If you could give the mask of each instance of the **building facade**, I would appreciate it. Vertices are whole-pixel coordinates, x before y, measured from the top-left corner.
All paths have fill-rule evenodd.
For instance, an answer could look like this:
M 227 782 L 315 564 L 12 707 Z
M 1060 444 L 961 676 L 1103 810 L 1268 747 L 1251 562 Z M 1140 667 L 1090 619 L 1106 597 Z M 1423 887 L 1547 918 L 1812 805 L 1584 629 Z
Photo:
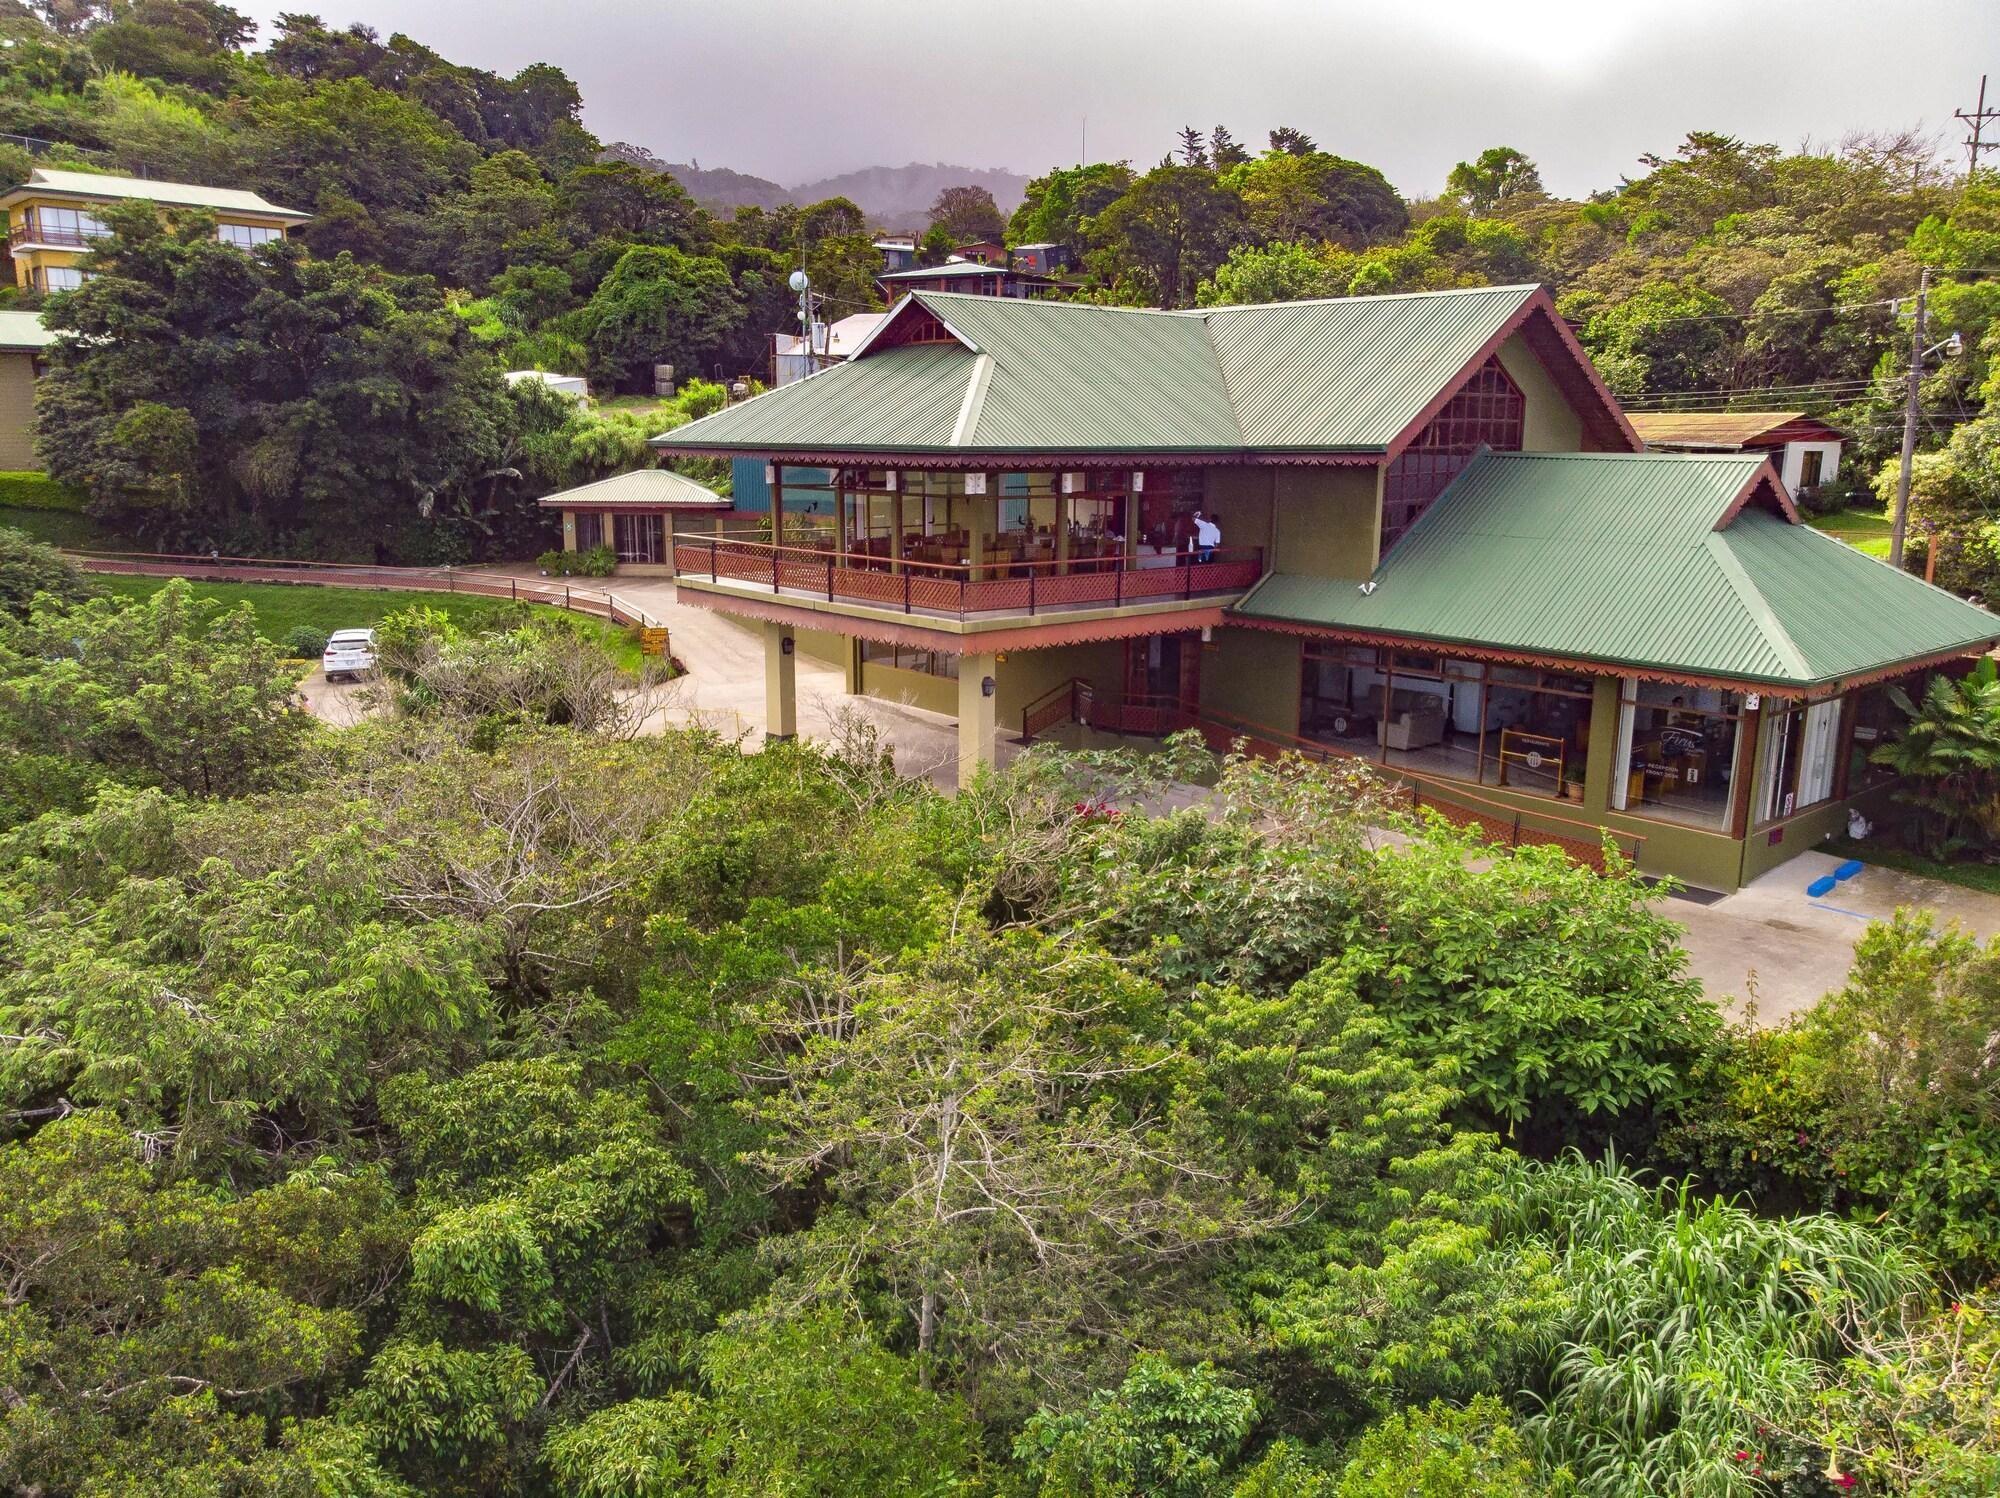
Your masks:
M 1630 421 L 1649 450 L 1665 452 L 1751 452 L 1768 457 L 1781 481 L 1796 498 L 1811 499 L 1822 485 L 1837 477 L 1845 435 L 1825 422 L 1798 411 L 1729 411 L 1659 411 L 1630 414 Z
M 771 731 L 792 731 L 788 662 L 801 631 L 829 632 L 847 642 L 849 687 L 957 714 L 962 775 L 974 772 L 1002 735 L 1039 736 L 1066 718 L 1129 734 L 1197 727 L 1214 739 L 1366 759 L 1454 818 L 1591 851 L 1607 836 L 1645 869 L 1726 890 L 1819 839 L 1884 788 L 1866 753 L 1892 725 L 1885 684 L 1989 648 L 2000 635 L 1994 616 L 1805 528 L 1763 454 L 1649 455 L 1540 287 L 1520 286 L 1175 313 L 928 293 L 905 297 L 845 365 L 657 438 L 662 450 L 762 463 L 770 510 L 760 526 L 676 543 L 680 599 L 749 621 L 765 631 Z
M 85 278 L 79 264 L 95 243 L 109 232 L 101 216 L 107 208 L 126 202 L 146 201 L 164 210 L 189 209 L 213 215 L 219 240 L 245 248 L 279 239 L 310 220 L 310 215 L 275 205 L 249 191 L 38 167 L 32 170 L 28 181 L 0 195 L 8 216 L 9 248 L 18 287 L 44 293 L 74 289 Z
M 36 470 L 41 466 L 34 449 L 34 397 L 46 346 L 54 339 L 35 312 L 0 311 L 0 471 L 16 472 Z

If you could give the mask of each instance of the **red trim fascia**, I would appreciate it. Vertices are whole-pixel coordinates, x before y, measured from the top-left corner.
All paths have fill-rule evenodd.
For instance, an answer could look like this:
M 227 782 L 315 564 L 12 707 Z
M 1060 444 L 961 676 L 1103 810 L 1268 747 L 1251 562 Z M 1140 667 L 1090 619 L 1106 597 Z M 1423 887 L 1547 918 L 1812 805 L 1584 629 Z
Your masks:
M 1787 522 L 1796 525 L 1802 523 L 1801 518 L 1777 473 L 1773 464 L 1767 459 L 1745 484 L 1713 526 L 1713 530 L 1719 532 L 1727 528 L 1761 490 L 1767 492 Z
M 1556 313 L 1553 301 L 1545 290 L 1537 293 L 1536 310 L 1543 315 L 1528 322 L 1523 333 L 1539 357 L 1559 348 L 1566 356 L 1571 379 L 1580 376 L 1595 399 L 1595 410 L 1585 414 L 1586 424 L 1599 426 L 1598 435 L 1612 444 L 1603 450 L 1641 452 L 1646 446 L 1625 415 L 1619 403 L 1570 327 Z M 1552 372 L 1560 385 L 1563 381 L 1563 361 L 1558 361 Z M 1545 367 L 1551 361 L 1544 357 Z
M 1588 657 L 1509 650 L 1430 638 L 1357 630 L 1345 630 L 1231 614 L 1227 622 L 1232 626 L 1388 648 L 1413 647 L 1427 654 L 1450 654 L 1498 663 L 1555 667 L 1598 674 L 1631 675 L 1645 680 L 1697 687 L 1711 687 L 1789 699 L 1803 699 L 1842 689 L 1852 689 L 1984 653 L 2000 640 L 1976 643 L 1857 675 L 1811 685 L 1790 685 L 1667 671 Z
M 1517 332 L 1529 336 L 1531 349 L 1564 394 L 1573 398 L 1580 393 L 1590 398 L 1577 404 L 1602 408 L 1578 411 L 1587 426 L 1603 427 L 1603 418 L 1608 416 L 1616 436 L 1632 452 L 1642 451 L 1643 444 L 1623 416 L 1614 397 L 1591 365 L 1586 352 L 1555 313 L 1554 304 L 1545 288 L 1536 288 L 1388 446 L 1383 461 L 1393 461 Z M 1569 356 L 1568 362 L 1548 358 L 1551 340 Z M 1542 333 L 1539 348 L 1532 328 Z M 1586 376 L 1579 392 L 1578 371 Z
M 967 633 L 927 628 L 922 625 L 814 610 L 691 587 L 678 595 L 681 602 L 723 614 L 956 655 L 1006 652 L 1089 642 L 1182 633 L 1225 624 L 1223 604 L 1205 608 L 1064 623 L 1045 623 Z

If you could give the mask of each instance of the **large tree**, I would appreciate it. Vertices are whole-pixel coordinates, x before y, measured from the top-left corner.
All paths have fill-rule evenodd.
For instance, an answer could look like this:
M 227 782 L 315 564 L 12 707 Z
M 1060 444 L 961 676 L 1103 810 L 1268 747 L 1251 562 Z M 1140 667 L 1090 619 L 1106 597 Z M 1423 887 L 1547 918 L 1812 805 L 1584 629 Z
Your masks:
M 590 353 L 592 378 L 628 389 L 649 385 L 652 364 L 669 363 L 683 376 L 705 370 L 743 319 L 743 310 L 726 267 L 719 259 L 686 254 L 670 246 L 636 246 L 626 251 L 581 314 Z
M 1150 172 L 1096 217 L 1095 228 L 1104 245 L 1095 264 L 1127 298 L 1168 307 L 1191 306 L 1198 288 L 1226 256 L 1240 228 L 1241 210 L 1237 195 L 1218 183 L 1213 173 L 1202 167 L 1163 165 Z
M 403 527 L 478 511 L 476 481 L 490 469 L 506 407 L 498 372 L 429 283 L 400 280 L 342 257 L 321 261 L 290 242 L 246 252 L 218 242 L 210 222 L 196 215 L 170 228 L 142 207 L 111 215 L 115 232 L 92 257 L 90 282 L 52 304 L 45 316 L 59 334 L 41 396 L 40 449 L 53 474 L 88 489 L 93 512 L 150 538 L 179 545 L 305 546 L 322 555 L 373 554 Z
M 1006 223 L 989 189 L 974 185 L 961 185 L 942 189 L 929 209 L 929 223 L 934 226 L 942 226 L 957 244 L 979 241 L 998 241 L 1005 231 Z

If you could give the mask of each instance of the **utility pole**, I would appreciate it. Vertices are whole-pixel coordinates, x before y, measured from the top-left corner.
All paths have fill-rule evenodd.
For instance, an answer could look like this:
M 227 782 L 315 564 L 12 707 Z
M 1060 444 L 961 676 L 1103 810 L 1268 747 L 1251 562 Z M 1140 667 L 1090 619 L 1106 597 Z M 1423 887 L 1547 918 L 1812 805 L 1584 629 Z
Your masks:
M 1910 363 L 1907 380 L 1904 430 L 1890 541 L 1889 563 L 1900 570 L 1903 560 L 1914 454 L 1920 411 L 1920 386 L 1925 345 L 1927 294 L 1930 270 L 1927 266 L 1921 269 L 1914 314 Z
M 1983 137 L 1986 123 L 2000 120 L 2000 108 L 1989 109 L 1985 106 L 1987 75 L 1981 75 L 1977 106 L 1972 111 L 1956 110 L 1953 117 L 1965 122 L 1972 132 L 1965 142 L 1968 150 L 1968 178 L 1979 171 L 1979 158 L 1982 152 L 2000 150 L 2000 143 L 1984 141 Z

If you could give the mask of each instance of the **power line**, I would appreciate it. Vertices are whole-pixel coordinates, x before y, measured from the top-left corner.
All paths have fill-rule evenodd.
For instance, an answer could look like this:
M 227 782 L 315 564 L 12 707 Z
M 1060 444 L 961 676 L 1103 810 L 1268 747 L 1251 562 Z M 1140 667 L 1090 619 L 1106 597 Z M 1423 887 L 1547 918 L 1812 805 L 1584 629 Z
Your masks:
M 1979 157 L 1982 152 L 2000 149 L 2000 145 L 1983 139 L 1984 128 L 1989 121 L 2000 121 L 2000 109 L 1987 109 L 1986 101 L 1987 76 L 1981 74 L 1977 104 L 1972 111 L 1958 110 L 1954 112 L 1954 117 L 1967 123 L 1971 132 L 1964 143 L 1968 150 L 1968 179 L 1979 171 Z

